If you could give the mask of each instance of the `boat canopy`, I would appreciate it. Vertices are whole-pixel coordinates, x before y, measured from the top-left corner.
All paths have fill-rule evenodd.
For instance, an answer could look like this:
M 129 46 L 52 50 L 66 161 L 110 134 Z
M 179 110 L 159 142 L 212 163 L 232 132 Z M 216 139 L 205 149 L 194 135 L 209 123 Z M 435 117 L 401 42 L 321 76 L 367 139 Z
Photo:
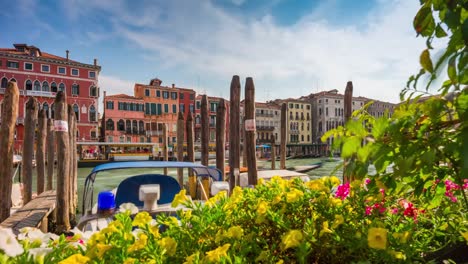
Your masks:
M 96 166 L 86 178 L 83 193 L 83 214 L 86 214 L 92 207 L 93 203 L 94 183 L 99 172 L 114 170 L 138 168 L 146 168 L 150 169 L 155 168 L 169 168 L 192 169 L 197 177 L 209 177 L 216 181 L 221 180 L 221 172 L 215 168 L 207 167 L 203 165 L 190 162 L 164 161 L 132 161 L 130 162 L 115 162 L 107 163 Z M 158 177 L 173 177 L 166 175 L 158 175 Z

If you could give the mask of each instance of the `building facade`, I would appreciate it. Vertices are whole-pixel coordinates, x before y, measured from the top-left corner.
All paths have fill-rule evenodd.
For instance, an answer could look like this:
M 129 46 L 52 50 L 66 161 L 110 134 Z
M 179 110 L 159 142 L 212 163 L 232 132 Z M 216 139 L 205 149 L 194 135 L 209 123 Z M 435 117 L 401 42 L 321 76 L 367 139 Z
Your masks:
M 144 112 L 144 102 L 142 98 L 135 97 L 123 94 L 112 95 L 108 96 L 104 92 L 104 107 L 105 141 L 108 142 L 117 142 L 140 143 L 147 142 L 149 137 L 146 136 L 146 120 Z
M 216 115 L 218 107 L 222 98 L 216 97 L 208 96 L 208 107 L 209 129 L 209 137 L 210 145 L 215 144 L 216 140 Z M 200 145 L 201 142 L 201 107 L 202 95 L 196 95 L 195 116 L 195 142 Z M 225 124 L 226 127 L 225 132 L 226 144 L 228 147 L 229 125 L 229 112 L 230 106 L 228 100 L 224 100 L 226 109 Z M 212 148 L 212 146 L 209 147 Z
M 270 144 L 273 137 L 275 140 L 275 145 L 280 145 L 281 132 L 280 128 L 281 116 L 281 110 L 279 106 L 275 104 L 270 104 L 266 103 L 256 102 L 255 105 L 256 110 L 255 114 L 256 130 L 256 141 L 257 145 L 266 144 Z
M 16 81 L 20 92 L 19 105 L 19 110 L 16 129 L 15 149 L 18 151 L 22 149 L 24 134 L 24 127 L 25 107 L 26 103 L 30 97 L 36 97 L 39 103 L 40 109 L 46 109 L 48 117 L 54 118 L 54 111 L 53 102 L 58 91 L 64 91 L 67 97 L 67 103 L 71 105 L 77 117 L 78 141 L 95 141 L 98 137 L 98 117 L 99 107 L 98 103 L 99 93 L 99 84 L 98 79 L 101 67 L 97 65 L 97 60 L 95 59 L 93 64 L 87 64 L 71 60 L 67 50 L 65 58 L 44 52 L 37 47 L 24 44 L 13 44 L 14 48 L 0 48 L 0 106 L 2 103 L 5 91 L 8 81 Z

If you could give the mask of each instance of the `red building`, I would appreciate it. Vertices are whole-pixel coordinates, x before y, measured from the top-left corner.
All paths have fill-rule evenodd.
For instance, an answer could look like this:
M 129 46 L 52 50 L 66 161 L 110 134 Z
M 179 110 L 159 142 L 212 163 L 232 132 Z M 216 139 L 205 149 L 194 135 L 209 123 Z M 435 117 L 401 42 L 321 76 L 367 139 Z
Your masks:
M 98 78 L 101 67 L 97 65 L 96 58 L 93 65 L 70 60 L 68 50 L 66 53 L 66 57 L 62 57 L 43 52 L 37 47 L 24 44 L 13 44 L 14 48 L 0 48 L 0 106 L 2 103 L 5 91 L 8 81 L 16 81 L 20 92 L 19 104 L 19 110 L 16 129 L 16 135 L 15 148 L 17 151 L 22 149 L 24 133 L 24 128 L 23 124 L 25 115 L 25 105 L 30 96 L 36 97 L 40 105 L 40 109 L 46 109 L 49 117 L 54 117 L 53 102 L 58 91 L 65 91 L 67 97 L 67 101 L 73 108 L 77 117 L 78 137 L 79 141 L 93 141 L 97 139 L 98 135 L 98 99 L 99 95 Z
M 142 143 L 147 141 L 145 133 L 145 127 L 144 102 L 142 98 L 135 97 L 123 94 L 111 95 L 107 97 L 104 91 L 104 102 L 105 134 L 105 138 L 106 142 L 121 142 Z

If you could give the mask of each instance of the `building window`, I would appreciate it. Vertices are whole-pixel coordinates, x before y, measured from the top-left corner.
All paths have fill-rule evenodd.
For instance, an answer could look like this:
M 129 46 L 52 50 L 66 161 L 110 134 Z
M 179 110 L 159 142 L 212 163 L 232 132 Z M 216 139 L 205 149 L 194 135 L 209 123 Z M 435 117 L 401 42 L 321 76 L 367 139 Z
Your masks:
M 215 103 L 210 103 L 210 111 L 215 112 L 217 111 L 217 105 L 219 104 Z
M 125 138 L 124 136 L 120 136 L 119 138 L 119 142 L 122 143 L 124 142 Z
M 20 68 L 19 67 L 19 63 L 15 61 L 7 61 L 7 68 L 16 69 Z
M 151 114 L 152 115 L 156 115 L 157 113 L 157 108 L 155 103 L 151 103 L 151 112 L 150 110 Z
M 126 133 L 130 134 L 131 132 L 131 122 L 130 120 L 126 120 L 125 124 L 126 126 L 126 131 L 125 129 Z
M 93 85 L 90 87 L 90 96 L 95 97 L 99 96 L 97 94 L 97 87 Z
M 190 100 L 194 100 L 195 99 L 195 95 L 194 94 L 190 94 L 189 98 Z
M 289 107 L 291 110 L 294 106 L 294 104 L 290 103 L 289 106 Z
M 325 111 L 326 109 L 326 116 L 328 116 L 328 107 L 326 107 Z
M 299 104 L 296 104 L 296 109 L 299 109 Z
M 156 90 L 156 97 L 161 97 L 161 93 L 160 90 Z
M 163 91 L 163 97 L 164 99 L 168 99 L 169 97 L 169 92 L 167 91 Z
M 73 105 L 73 110 L 75 113 L 76 118 L 79 122 L 79 106 L 76 104 Z
M 200 109 L 201 107 L 201 102 L 200 101 L 196 101 L 196 109 Z
M 31 63 L 25 62 L 24 65 L 24 69 L 30 71 L 34 70 L 33 69 L 33 64 Z
M 94 106 L 95 105 L 91 105 L 89 111 L 89 119 L 91 122 L 95 122 L 97 121 L 96 110 Z
M 79 95 L 79 85 L 77 84 L 73 84 L 72 87 L 72 95 Z
M 106 104 L 106 109 L 112 109 L 113 111 L 114 107 L 114 102 L 112 101 L 107 101 Z
M 50 92 L 49 91 L 49 85 L 47 81 L 44 81 L 42 85 L 42 91 Z
M 149 89 L 145 89 L 145 96 L 148 97 L 150 96 L 150 90 Z
M 192 104 L 190 104 L 189 109 L 190 112 L 193 113 L 194 113 L 194 105 Z
M 55 117 L 54 112 L 55 112 L 54 109 L 54 104 L 52 103 L 50 107 L 51 118 L 53 119 Z
M 164 104 L 164 111 L 165 113 L 169 113 L 169 109 L 168 104 Z
M 117 124 L 117 130 L 120 131 L 125 131 L 125 122 L 121 119 L 120 119 Z
M 183 103 L 179 105 L 179 111 L 181 112 L 185 112 L 185 108 Z
M 32 90 L 32 82 L 29 80 L 27 80 L 25 84 L 25 89 L 28 90 Z
M 66 72 L 66 68 L 64 67 L 58 67 L 57 71 L 59 75 L 60 74 L 64 74 L 65 76 Z
M 139 132 L 140 134 L 144 134 L 144 122 L 140 120 L 138 126 Z
M 114 121 L 112 119 L 108 119 L 106 122 L 106 130 L 113 131 L 114 129 Z
M 65 92 L 65 85 L 62 83 L 60 83 L 59 86 L 59 91 L 61 91 Z
M 177 99 L 177 92 L 171 92 L 171 98 L 175 100 Z
M 174 103 L 172 106 L 172 111 L 173 113 L 177 113 L 177 107 Z
M 41 87 L 40 82 L 36 80 L 34 83 L 34 91 L 41 91 Z
M 132 132 L 133 134 L 137 134 L 138 132 L 138 122 L 135 120 L 133 120 L 132 123 Z
M 45 113 L 47 118 L 50 118 L 49 111 L 49 106 L 47 102 L 44 102 L 42 108 L 43 109 Z
M 71 69 L 71 75 L 74 76 L 78 76 L 79 74 L 79 70 L 77 69 L 73 69 L 75 68 Z
M 56 93 L 57 91 L 57 84 L 54 82 L 52 82 L 51 85 L 51 91 Z
M 8 79 L 4 77 L 3 79 L 2 77 L 1 84 L 1 88 L 7 88 L 8 83 Z
M 184 93 L 180 93 L 179 97 L 182 101 L 184 98 Z
M 93 129 L 90 133 L 91 139 L 96 139 L 96 135 L 97 137 L 96 132 L 95 130 L 94 130 Z
M 94 71 L 89 71 L 89 78 L 95 79 L 96 77 L 96 72 Z
M 50 72 L 50 65 L 41 64 L 41 71 L 44 72 L 48 72 L 46 73 Z

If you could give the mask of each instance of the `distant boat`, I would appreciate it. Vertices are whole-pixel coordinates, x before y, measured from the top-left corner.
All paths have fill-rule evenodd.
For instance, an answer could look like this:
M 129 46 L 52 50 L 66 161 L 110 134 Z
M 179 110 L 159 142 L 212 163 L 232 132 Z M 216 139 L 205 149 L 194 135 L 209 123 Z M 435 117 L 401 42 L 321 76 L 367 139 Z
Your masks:
M 322 166 L 322 162 L 318 162 L 310 165 L 296 166 L 287 169 L 290 170 L 291 170 L 302 173 L 306 173 L 307 172 L 321 167 Z

